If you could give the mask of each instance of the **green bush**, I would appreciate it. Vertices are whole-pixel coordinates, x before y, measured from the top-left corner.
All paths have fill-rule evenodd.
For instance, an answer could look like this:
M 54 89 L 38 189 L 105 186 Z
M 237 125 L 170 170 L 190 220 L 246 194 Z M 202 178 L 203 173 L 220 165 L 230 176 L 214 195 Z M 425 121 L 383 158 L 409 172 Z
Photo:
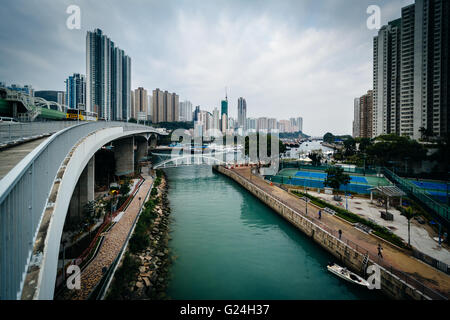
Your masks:
M 133 281 L 137 277 L 138 271 L 139 263 L 137 259 L 133 257 L 127 252 L 124 257 L 122 264 L 116 272 L 114 276 L 114 281 L 112 284 L 111 290 L 107 297 L 108 300 L 117 300 L 122 298 L 122 296 L 128 293 L 128 284 Z

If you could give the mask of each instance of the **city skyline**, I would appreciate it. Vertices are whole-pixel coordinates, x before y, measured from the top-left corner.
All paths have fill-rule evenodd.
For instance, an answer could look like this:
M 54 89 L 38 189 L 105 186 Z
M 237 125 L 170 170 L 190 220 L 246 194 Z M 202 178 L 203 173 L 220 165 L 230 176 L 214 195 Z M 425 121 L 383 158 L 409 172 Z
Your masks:
M 32 84 L 36 90 L 63 90 L 64 80 L 70 73 L 84 73 L 84 39 L 86 31 L 100 28 L 133 58 L 132 70 L 133 78 L 131 87 L 166 88 L 199 105 L 211 108 L 220 107 L 224 86 L 228 87 L 229 115 L 237 119 L 236 100 L 243 95 L 249 105 L 248 116 L 287 118 L 300 113 L 307 120 L 304 131 L 314 135 L 319 135 L 329 131 L 339 134 L 351 134 L 352 106 L 348 102 L 371 85 L 372 38 L 377 30 L 368 30 L 366 26 L 368 1 L 356 1 L 345 7 L 325 1 L 319 4 L 287 2 L 280 6 L 268 1 L 263 7 L 253 2 L 243 3 L 235 1 L 210 3 L 202 8 L 183 1 L 169 4 L 136 4 L 141 10 L 131 10 L 123 4 L 115 3 L 108 5 L 85 1 L 77 2 L 81 10 L 81 30 L 68 30 L 65 24 L 68 1 L 50 5 L 44 1 L 41 5 L 17 2 L 5 4 L 9 10 L 23 19 L 37 16 L 25 25 L 19 25 L 3 14 L 0 24 L 4 23 L 17 30 L 23 39 L 31 38 L 30 47 L 23 40 L 19 42 L 4 34 L 1 39 L 12 44 L 0 50 L 1 60 L 10 62 L 0 64 L 0 79 L 11 83 Z M 398 16 L 399 9 L 413 1 L 401 1 L 394 3 L 378 1 L 381 11 L 381 24 Z M 167 23 L 171 24 L 166 37 L 162 39 L 159 32 Z M 36 32 L 49 34 L 47 38 L 36 43 Z M 126 19 L 137 11 L 146 12 L 152 19 L 146 19 L 140 14 Z M 167 21 L 159 24 L 161 12 L 167 13 Z M 117 21 L 134 21 L 119 29 Z M 36 75 L 43 71 L 52 76 L 43 79 Z M 40 50 L 31 50 L 31 45 L 52 48 Z M 323 42 L 328 43 L 326 51 L 321 50 Z M 107 19 L 97 19 L 101 11 Z M 306 18 L 310 12 L 315 19 Z M 40 28 L 33 28 L 33 20 Z

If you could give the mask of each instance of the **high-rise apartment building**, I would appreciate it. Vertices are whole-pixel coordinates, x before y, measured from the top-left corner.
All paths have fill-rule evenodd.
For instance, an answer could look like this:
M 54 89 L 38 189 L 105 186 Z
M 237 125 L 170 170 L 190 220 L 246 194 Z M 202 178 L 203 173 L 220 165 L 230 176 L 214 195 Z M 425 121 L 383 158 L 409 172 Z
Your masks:
M 152 116 L 152 123 L 167 122 L 175 122 L 179 121 L 179 96 L 175 93 L 170 93 L 167 91 L 162 91 L 158 88 L 153 91 L 153 98 L 152 105 L 153 109 Z
M 136 119 L 142 121 L 143 121 L 147 120 L 148 108 L 148 98 L 147 91 L 142 87 L 138 87 L 134 92 L 134 107 L 135 109 L 134 114 L 137 115 Z
M 374 63 L 373 64 L 373 82 L 374 86 L 373 95 L 373 134 L 377 136 L 382 134 L 399 133 L 400 95 L 400 55 L 401 33 L 401 18 L 391 22 L 379 30 L 378 35 L 374 37 L 373 50 Z
M 189 101 L 182 101 L 184 102 L 180 102 L 179 113 L 179 121 L 189 122 L 193 121 L 193 114 L 192 109 L 193 107 L 191 102 Z
M 246 101 L 244 98 L 240 97 L 238 100 L 238 126 L 246 130 L 246 120 L 247 108 Z
M 106 36 L 104 35 L 100 29 L 95 29 L 94 32 L 87 32 L 86 41 L 86 111 L 96 112 L 99 118 L 107 120 L 128 120 L 131 114 L 131 99 L 130 95 L 131 87 L 131 59 Z
M 449 132 L 450 122 L 448 101 L 449 97 L 449 54 L 450 32 L 449 28 L 450 2 L 443 0 L 416 0 L 414 4 L 402 8 L 401 19 L 396 20 L 381 28 L 378 36 L 374 38 L 374 85 L 373 128 L 372 136 L 389 133 L 395 133 L 417 139 L 421 137 L 420 128 L 430 128 L 435 136 L 444 136 Z
M 247 130 L 256 130 L 257 128 L 257 119 L 255 118 L 247 118 L 246 121 L 247 122 L 246 126 Z
M 73 75 L 68 77 L 65 81 L 66 87 L 66 103 L 69 108 L 74 109 L 78 109 L 85 110 L 86 106 L 86 80 L 85 76 L 77 73 L 73 74 Z
M 360 97 L 359 106 L 359 116 L 360 130 L 359 137 L 370 138 L 374 136 L 373 133 L 373 91 L 369 90 L 366 94 Z
M 267 129 L 270 130 L 278 129 L 277 123 L 277 119 L 275 118 L 268 118 L 267 121 Z
M 360 137 L 361 126 L 360 125 L 361 121 L 360 116 L 360 98 L 355 98 L 354 101 L 354 118 L 353 125 L 352 136 L 355 138 Z
M 268 119 L 265 117 L 261 117 L 257 119 L 257 130 L 260 131 L 264 130 L 267 131 L 268 129 Z

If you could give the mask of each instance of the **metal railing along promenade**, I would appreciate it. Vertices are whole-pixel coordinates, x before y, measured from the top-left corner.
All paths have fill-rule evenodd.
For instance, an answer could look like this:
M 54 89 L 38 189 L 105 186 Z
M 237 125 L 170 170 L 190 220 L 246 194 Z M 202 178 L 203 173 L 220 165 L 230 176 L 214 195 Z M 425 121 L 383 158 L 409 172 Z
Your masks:
M 365 248 L 349 239 L 344 236 L 339 237 L 339 231 L 331 228 L 324 224 L 318 219 L 304 212 L 300 212 L 291 207 L 278 197 L 265 191 L 247 178 L 241 175 L 238 175 L 251 184 L 261 192 L 275 199 L 282 206 L 307 219 L 310 223 L 323 230 L 332 236 L 363 255 L 368 255 L 371 261 L 385 268 L 389 272 L 394 275 L 426 296 L 432 299 L 439 300 L 448 300 L 448 298 L 405 273 L 394 268 L 394 267 Z M 310 202 L 305 201 L 305 205 Z
M 54 133 L 68 127 L 70 127 L 79 124 L 74 121 L 51 121 L 49 122 L 33 122 L 29 123 L 25 122 L 10 122 L 0 123 L 0 144 L 5 144 L 12 143 L 25 140 L 26 139 Z
M 27 269 L 32 253 L 34 243 L 43 213 L 46 207 L 48 198 L 59 168 L 69 152 L 78 141 L 91 133 L 104 128 L 123 127 L 125 131 L 138 130 L 150 130 L 159 131 L 150 127 L 122 122 L 89 122 L 69 127 L 56 133 L 28 155 L 0 181 L 0 300 L 7 299 L 19 299 Z

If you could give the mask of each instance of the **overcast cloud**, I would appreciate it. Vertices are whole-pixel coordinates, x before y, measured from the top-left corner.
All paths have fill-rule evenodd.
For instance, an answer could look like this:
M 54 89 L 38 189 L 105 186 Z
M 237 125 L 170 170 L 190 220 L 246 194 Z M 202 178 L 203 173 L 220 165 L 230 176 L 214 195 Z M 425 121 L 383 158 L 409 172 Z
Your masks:
M 373 4 L 380 5 L 382 25 L 401 16 L 401 8 L 414 0 L 369 1 L 361 0 L 270 1 L 266 0 L 216 1 L 212 0 L 182 1 L 164 1 L 136 0 L 124 1 L 102 0 L 93 1 L 83 0 L 3 0 L 0 15 L 0 80 L 7 83 L 30 84 L 37 90 L 64 90 L 64 80 L 72 73 L 85 73 L 85 32 L 99 28 L 132 58 L 132 87 L 142 86 L 150 91 L 157 87 L 179 93 L 180 101 L 186 99 L 208 111 L 219 106 L 228 86 L 231 116 L 237 116 L 237 99 L 241 96 L 246 98 L 249 117 L 272 116 L 279 120 L 302 116 L 304 120 L 304 132 L 314 135 L 322 135 L 327 131 L 339 134 L 350 134 L 353 120 L 353 98 L 372 88 L 372 39 L 377 31 L 366 29 L 367 7 Z M 73 3 L 81 8 L 81 30 L 69 30 L 66 26 L 66 8 Z

